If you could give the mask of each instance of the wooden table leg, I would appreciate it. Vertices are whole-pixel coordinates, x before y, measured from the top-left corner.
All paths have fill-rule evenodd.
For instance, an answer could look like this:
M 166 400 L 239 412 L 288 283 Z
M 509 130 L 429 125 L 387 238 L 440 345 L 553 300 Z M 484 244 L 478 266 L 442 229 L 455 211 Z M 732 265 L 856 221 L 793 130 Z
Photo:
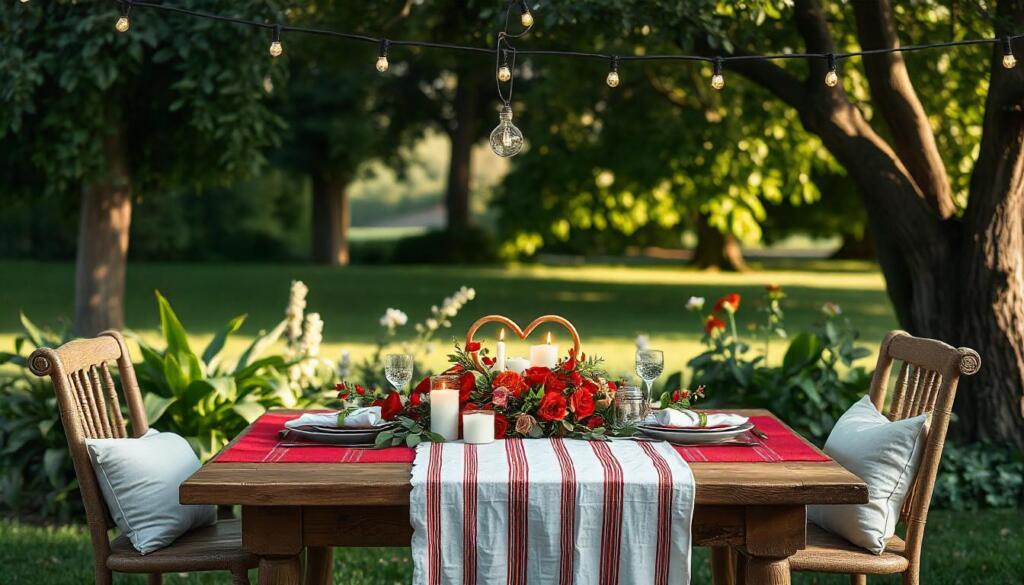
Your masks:
M 711 549 L 711 562 L 713 585 L 735 585 L 736 581 L 736 555 L 731 547 L 727 546 L 713 546 Z
M 746 519 L 744 552 L 746 557 L 745 580 L 746 585 L 791 585 L 788 557 L 806 546 L 806 525 L 805 508 L 801 506 L 749 506 L 746 510 Z
M 329 585 L 333 583 L 333 549 L 330 547 L 313 547 L 311 546 L 307 548 L 306 556 L 305 585 Z
M 242 549 L 260 557 L 259 572 L 259 585 L 301 585 L 302 576 L 300 555 L 303 548 L 302 521 L 302 509 L 297 507 L 242 506 Z

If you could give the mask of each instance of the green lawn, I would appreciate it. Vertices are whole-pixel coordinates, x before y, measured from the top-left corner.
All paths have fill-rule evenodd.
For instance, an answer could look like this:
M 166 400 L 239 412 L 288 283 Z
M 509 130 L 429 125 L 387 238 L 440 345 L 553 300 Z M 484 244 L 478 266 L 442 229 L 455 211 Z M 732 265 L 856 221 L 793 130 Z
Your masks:
M 930 515 L 924 548 L 922 580 L 929 585 L 1020 584 L 1024 574 L 1024 514 L 1020 511 L 997 510 L 980 512 L 935 511 Z M 39 528 L 8 521 L 0 521 L 0 567 L 4 568 L 2 582 L 6 585 L 74 585 L 91 582 L 91 550 L 87 535 L 82 528 Z M 335 556 L 335 583 L 339 585 L 364 585 L 408 584 L 411 579 L 411 561 L 408 548 L 389 549 L 357 549 L 337 550 Z M 706 549 L 697 548 L 693 558 L 692 569 L 694 584 L 711 583 Z M 202 576 L 168 576 L 167 584 L 228 584 L 228 576 L 207 574 Z M 847 584 L 848 580 L 838 576 L 808 575 L 800 575 L 794 582 L 800 584 Z M 114 582 L 124 584 L 144 582 L 140 577 L 122 577 Z M 888 578 L 872 578 L 871 583 L 897 584 L 899 579 Z
M 291 279 L 302 279 L 310 288 L 308 310 L 320 312 L 326 322 L 324 355 L 335 358 L 344 347 L 359 357 L 381 332 L 377 320 L 388 306 L 407 311 L 412 322 L 423 320 L 432 306 L 463 284 L 476 288 L 478 295 L 439 339 L 439 351 L 454 335 L 462 335 L 473 320 L 486 313 L 503 313 L 523 323 L 546 312 L 564 315 L 577 325 L 586 351 L 605 356 L 613 373 L 632 369 L 632 344 L 637 333 L 649 333 L 653 346 L 666 350 L 667 370 L 679 369 L 698 349 L 701 329 L 696 316 L 684 310 L 689 295 L 706 296 L 710 303 L 724 293 L 736 291 L 745 296 L 739 317 L 741 326 L 755 319 L 765 283 L 783 284 L 788 295 L 784 305 L 790 331 L 811 325 L 825 300 L 840 304 L 868 345 L 876 346 L 886 331 L 896 326 L 881 277 L 874 267 L 861 262 L 775 262 L 758 271 L 742 274 L 706 273 L 673 266 L 559 266 L 525 265 L 505 268 L 364 266 L 336 269 L 306 265 L 132 264 L 128 269 L 126 313 L 127 326 L 145 335 L 154 334 L 159 323 L 152 294 L 157 288 L 170 299 L 189 331 L 200 340 L 208 339 L 228 318 L 243 312 L 250 316 L 232 350 L 260 329 L 271 327 L 282 317 Z M 0 350 L 9 349 L 18 327 L 17 316 L 20 309 L 39 323 L 53 323 L 72 314 L 73 267 L 69 264 L 1 261 L 4 286 L 0 287 Z M 445 352 L 437 351 L 434 367 L 440 366 Z M 525 348 L 510 348 L 510 353 L 526 354 Z

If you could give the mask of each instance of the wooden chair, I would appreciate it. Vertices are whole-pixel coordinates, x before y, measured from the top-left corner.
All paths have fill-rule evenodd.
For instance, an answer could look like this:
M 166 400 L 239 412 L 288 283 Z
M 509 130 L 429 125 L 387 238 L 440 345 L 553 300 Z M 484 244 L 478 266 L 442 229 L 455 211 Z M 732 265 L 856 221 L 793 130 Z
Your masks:
M 870 388 L 871 399 L 877 409 L 892 421 L 932 413 L 926 429 L 925 447 L 915 479 L 901 509 L 900 519 L 906 528 L 906 540 L 896 536 L 890 538 L 882 555 L 875 555 L 811 523 L 807 527 L 807 547 L 789 558 L 790 571 L 801 571 L 849 574 L 853 585 L 866 585 L 867 576 L 900 573 L 904 584 L 915 585 L 919 583 L 921 549 L 930 501 L 941 457 L 959 377 L 976 373 L 980 368 L 981 361 L 978 352 L 967 348 L 955 348 L 941 341 L 914 337 L 903 331 L 892 331 L 883 341 Z M 723 551 L 718 550 L 715 556 L 716 582 L 728 582 L 732 576 L 731 567 L 723 566 Z M 887 412 L 885 408 L 894 362 L 900 362 Z M 738 554 L 740 568 L 736 571 L 737 581 L 742 582 L 743 556 Z
M 85 442 L 88 438 L 125 438 L 129 436 L 108 362 L 116 362 L 134 437 L 142 436 L 149 427 L 137 381 L 124 339 L 119 332 L 107 331 L 96 338 L 71 341 L 58 349 L 41 348 L 31 354 L 29 361 L 31 371 L 41 377 L 50 376 L 57 398 L 63 424 L 85 508 L 93 549 L 97 585 L 112 584 L 112 571 L 149 574 L 149 584 L 160 584 L 164 573 L 222 570 L 231 572 L 233 585 L 249 584 L 248 569 L 258 566 L 258 557 L 242 552 L 240 523 L 236 520 L 221 520 L 217 524 L 187 533 L 168 547 L 144 556 L 138 553 L 123 534 L 111 541 L 108 532 L 114 525 L 98 485 Z

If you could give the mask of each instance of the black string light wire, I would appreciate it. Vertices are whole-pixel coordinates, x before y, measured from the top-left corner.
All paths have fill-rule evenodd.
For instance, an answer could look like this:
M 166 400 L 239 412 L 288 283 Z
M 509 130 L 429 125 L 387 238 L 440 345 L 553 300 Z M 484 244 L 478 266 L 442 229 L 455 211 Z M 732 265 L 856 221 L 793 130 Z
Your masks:
M 235 17 L 145 0 L 114 0 L 120 6 L 120 15 L 114 26 L 118 32 L 125 33 L 130 29 L 129 14 L 133 8 L 142 8 L 269 30 L 272 35 L 270 54 L 275 57 L 283 53 L 281 38 L 283 32 L 322 36 L 378 45 L 376 68 L 383 73 L 389 69 L 388 56 L 390 47 L 407 47 L 489 54 L 495 55 L 499 99 L 503 105 L 498 128 L 500 148 L 494 150 L 503 156 L 513 156 L 522 147 L 522 134 L 511 122 L 511 96 L 516 55 L 537 56 L 550 56 L 610 61 L 610 69 L 605 82 L 612 88 L 619 84 L 619 62 L 642 61 L 666 61 L 711 63 L 713 70 L 711 85 L 715 90 L 725 88 L 724 68 L 729 62 L 794 60 L 825 60 L 828 68 L 823 82 L 829 87 L 835 87 L 839 81 L 837 65 L 841 60 L 866 56 L 911 52 L 972 45 L 999 44 L 1003 51 L 1002 66 L 1010 70 L 1016 66 L 1011 44 L 1024 35 L 1018 34 L 994 38 L 980 38 L 834 53 L 794 53 L 727 55 L 648 54 L 619 56 L 593 52 L 566 50 L 518 50 L 511 44 L 510 39 L 521 38 L 533 28 L 535 20 L 526 0 L 508 0 L 503 31 L 498 32 L 498 39 L 494 48 L 415 40 L 384 39 L 368 35 L 326 29 L 294 26 Z M 510 17 L 514 9 L 518 9 L 521 31 L 509 32 Z M 515 146 L 518 132 L 518 148 L 505 148 L 510 141 Z M 502 84 L 507 84 L 508 96 L 504 93 Z

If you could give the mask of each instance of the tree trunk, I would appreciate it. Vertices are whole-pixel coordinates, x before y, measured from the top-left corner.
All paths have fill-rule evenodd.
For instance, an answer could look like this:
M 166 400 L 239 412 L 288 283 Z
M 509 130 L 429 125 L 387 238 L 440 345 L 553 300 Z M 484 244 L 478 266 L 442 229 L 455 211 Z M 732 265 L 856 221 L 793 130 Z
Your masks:
M 312 260 L 319 264 L 335 266 L 346 266 L 350 262 L 348 237 L 351 220 L 346 180 L 329 171 L 320 170 L 312 174 Z
M 82 188 L 76 263 L 74 330 L 77 335 L 91 337 L 106 329 L 120 329 L 124 327 L 124 298 L 126 263 L 131 219 L 131 182 L 125 145 L 125 132 L 119 115 L 111 109 L 107 114 L 107 134 L 103 136 L 104 174 L 84 184 Z
M 480 89 L 479 84 L 471 73 L 462 72 L 459 76 L 453 107 L 455 113 L 453 125 L 448 131 L 451 142 L 451 155 L 446 197 L 447 215 L 447 225 L 448 229 L 468 227 L 471 223 L 470 190 L 472 148 L 477 140 L 480 124 Z
M 748 267 L 745 262 L 739 242 L 732 234 L 724 234 L 717 228 L 710 225 L 707 215 L 700 213 L 697 224 L 697 245 L 691 263 L 696 268 L 711 270 L 738 271 L 747 271 Z
M 841 243 L 839 247 L 830 257 L 830 259 L 845 260 L 875 260 L 876 254 L 873 241 L 869 230 L 865 229 L 859 236 L 851 233 L 843 233 Z

